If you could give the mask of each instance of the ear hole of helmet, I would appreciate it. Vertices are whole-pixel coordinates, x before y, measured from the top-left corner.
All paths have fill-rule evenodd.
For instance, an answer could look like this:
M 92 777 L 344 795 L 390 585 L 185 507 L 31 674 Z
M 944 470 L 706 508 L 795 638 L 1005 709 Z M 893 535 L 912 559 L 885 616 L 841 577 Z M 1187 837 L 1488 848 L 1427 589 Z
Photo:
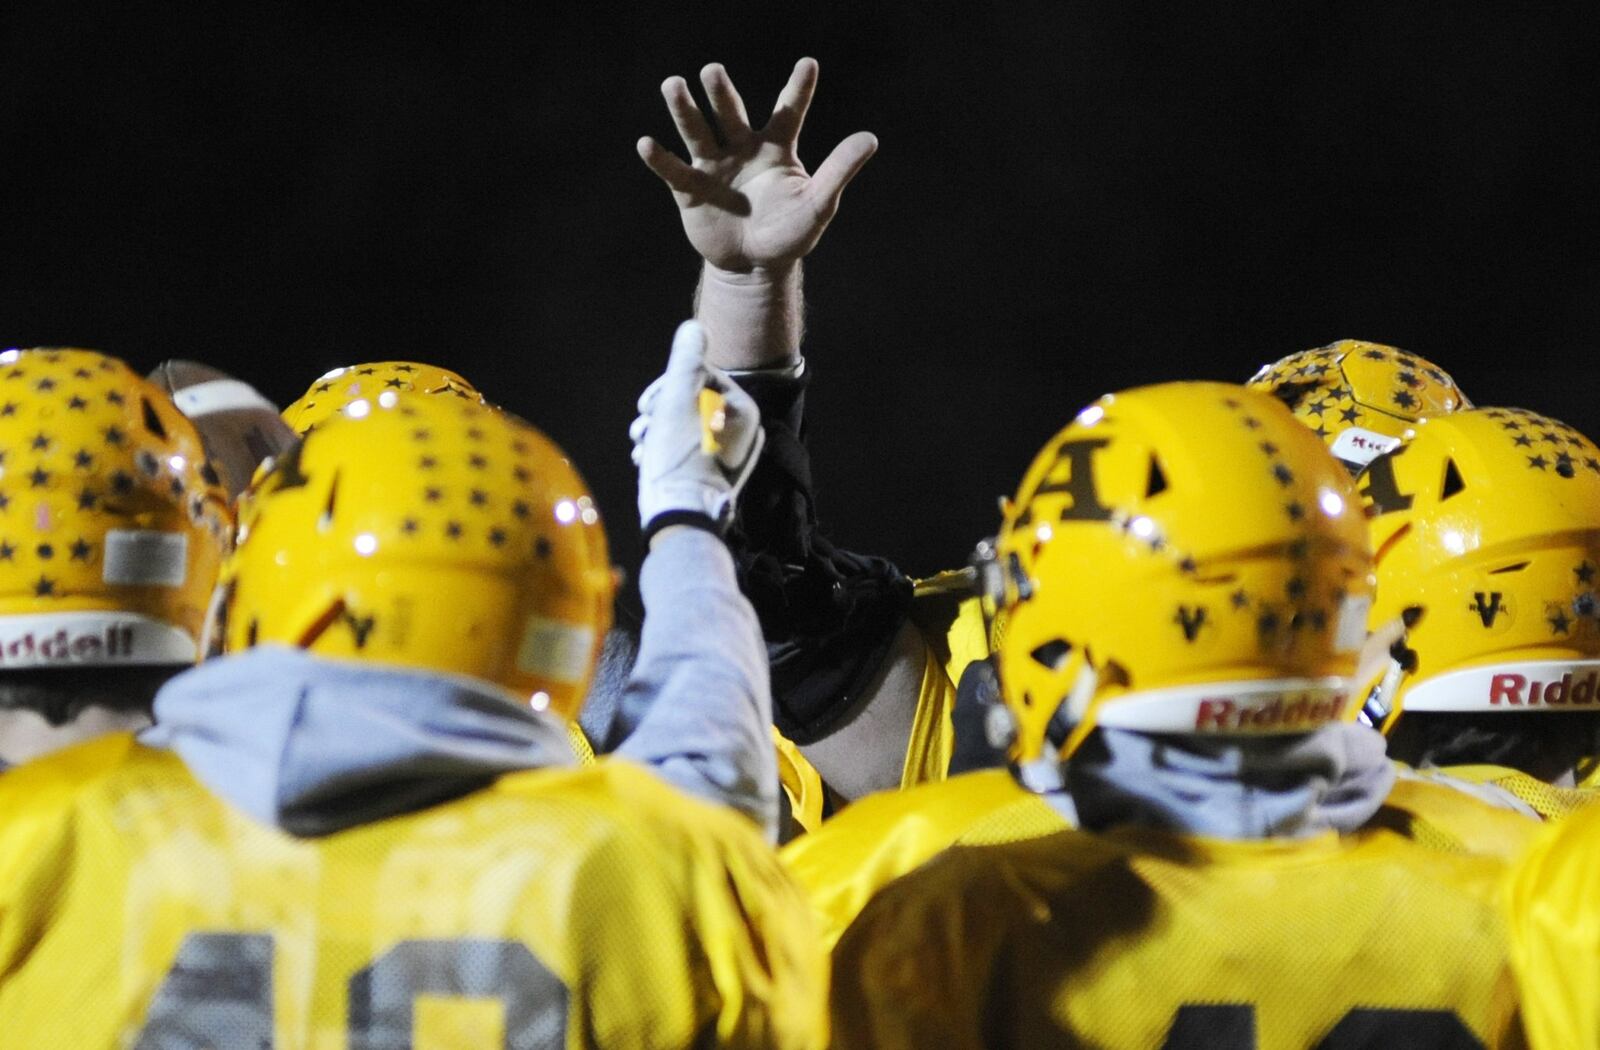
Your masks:
M 1439 498 L 1441 502 L 1463 491 L 1465 487 L 1464 482 L 1453 459 L 1447 459 Z

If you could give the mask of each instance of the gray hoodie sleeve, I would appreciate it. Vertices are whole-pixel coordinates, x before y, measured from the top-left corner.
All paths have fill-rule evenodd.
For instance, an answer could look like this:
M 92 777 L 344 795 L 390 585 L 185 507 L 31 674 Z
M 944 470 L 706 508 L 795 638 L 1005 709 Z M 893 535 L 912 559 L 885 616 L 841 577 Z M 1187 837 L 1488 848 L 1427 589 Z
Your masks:
M 772 705 L 765 645 L 754 611 L 739 590 L 729 549 L 718 538 L 696 528 L 677 528 L 659 534 L 643 565 L 639 584 L 645 612 L 638 657 L 624 690 L 622 710 L 640 715 L 615 754 L 649 766 L 675 786 L 698 797 L 734 808 L 756 820 L 771 841 L 776 836 L 778 775 L 770 732 Z

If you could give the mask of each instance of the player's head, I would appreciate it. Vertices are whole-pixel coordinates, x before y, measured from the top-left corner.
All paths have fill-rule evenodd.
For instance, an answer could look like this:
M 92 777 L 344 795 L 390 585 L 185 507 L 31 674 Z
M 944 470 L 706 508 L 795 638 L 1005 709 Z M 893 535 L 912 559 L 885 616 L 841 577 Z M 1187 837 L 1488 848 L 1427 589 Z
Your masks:
M 1298 418 L 1317 433 L 1354 475 L 1377 455 L 1394 447 L 1411 427 L 1424 419 L 1470 407 L 1470 403 L 1449 375 L 1433 363 L 1393 347 L 1357 340 L 1340 340 L 1324 347 L 1290 355 L 1260 369 L 1248 384 L 1281 399 Z
M 147 706 L 159 681 L 195 660 L 208 601 L 231 530 L 227 499 L 207 461 L 197 432 L 166 395 L 115 358 L 82 349 L 41 348 L 0 353 L 0 704 L 38 710 L 55 724 L 73 719 L 84 705 Z
M 481 404 L 485 401 L 475 387 L 455 372 L 430 364 L 391 361 L 360 364 L 333 369 L 322 376 L 296 401 L 283 411 L 283 418 L 296 433 L 303 434 L 342 411 L 346 406 L 361 400 L 377 403 L 395 398 L 404 393 L 440 394 L 473 404 Z
M 1388 732 L 1399 756 L 1411 761 L 1425 736 L 1437 752 L 1444 734 L 1468 725 L 1484 747 L 1496 747 L 1503 762 L 1516 749 L 1510 739 L 1489 740 L 1496 725 L 1520 732 L 1529 722 L 1511 715 L 1536 715 L 1549 732 L 1573 741 L 1588 732 L 1571 714 L 1600 711 L 1600 449 L 1570 426 L 1522 409 L 1486 408 L 1457 413 L 1420 424 L 1406 444 L 1370 463 L 1360 485 L 1369 509 L 1379 582 L 1372 620 L 1379 625 L 1404 616 L 1409 626 L 1388 677 L 1369 703 L 1369 717 Z
M 602 527 L 587 486 L 558 448 L 533 426 L 467 399 L 410 395 L 356 401 L 312 430 L 264 474 L 243 500 L 237 548 L 225 569 L 217 631 L 229 651 L 261 643 L 287 643 L 322 655 L 471 676 L 567 717 L 576 715 L 611 615 L 613 577 Z
M 1158 733 L 1265 734 L 1303 732 L 1353 716 L 1351 690 L 1373 582 L 1365 528 L 1348 473 L 1281 403 L 1263 393 L 1218 383 L 1172 383 L 1103 397 L 1047 443 L 1027 473 L 1004 518 L 987 587 L 1005 621 L 998 649 L 1002 695 L 1018 730 L 1011 755 L 1022 762 L 1054 749 L 1067 756 L 1096 725 Z

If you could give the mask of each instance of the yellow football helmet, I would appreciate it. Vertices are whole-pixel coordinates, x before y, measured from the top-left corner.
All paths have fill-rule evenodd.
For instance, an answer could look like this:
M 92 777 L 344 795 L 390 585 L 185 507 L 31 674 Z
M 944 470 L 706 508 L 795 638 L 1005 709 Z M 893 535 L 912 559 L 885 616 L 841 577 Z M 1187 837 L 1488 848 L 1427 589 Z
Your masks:
M 207 605 L 231 530 L 227 497 L 206 458 L 197 431 L 163 392 L 114 358 L 83 349 L 41 348 L 0 353 L 0 669 L 89 665 L 168 665 L 194 662 Z
M 1011 757 L 1020 763 L 1070 754 L 1097 724 L 1149 732 L 1240 734 L 1303 732 L 1355 714 L 1351 681 L 1364 635 L 1372 582 L 1366 531 L 1350 478 L 1319 441 L 1271 396 L 1228 384 L 1191 382 L 1145 387 L 1102 398 L 1050 441 L 1034 461 L 1007 511 L 989 563 L 981 567 L 991 611 L 1004 617 L 997 651 L 1003 698 L 1012 715 Z
M 579 708 L 611 616 L 614 582 L 603 529 L 588 488 L 558 447 L 531 425 L 468 400 L 410 395 L 356 400 L 319 425 L 265 471 L 242 503 L 237 550 L 225 568 L 217 631 L 229 652 L 269 641 L 301 647 L 320 654 L 466 675 L 502 687 L 535 706 L 573 719 Z
M 392 400 L 401 393 L 410 392 L 449 395 L 470 403 L 480 404 L 484 402 L 482 395 L 466 380 L 454 372 L 437 366 L 413 362 L 375 362 L 333 369 L 318 379 L 301 398 L 284 410 L 283 418 L 298 434 L 304 434 L 358 400 Z
M 1377 455 L 1395 447 L 1409 428 L 1424 419 L 1472 406 L 1448 374 L 1428 361 L 1394 347 L 1357 340 L 1340 340 L 1324 347 L 1293 354 L 1260 369 L 1247 385 L 1273 394 L 1330 446 L 1335 455 L 1355 474 Z
M 1600 449 L 1570 426 L 1522 409 L 1488 408 L 1457 413 L 1420 424 L 1406 444 L 1369 464 L 1360 486 L 1369 509 L 1379 584 L 1372 622 L 1385 624 L 1403 616 L 1408 624 L 1403 650 L 1368 706 L 1369 717 L 1387 732 L 1404 710 L 1489 712 L 1600 710 Z

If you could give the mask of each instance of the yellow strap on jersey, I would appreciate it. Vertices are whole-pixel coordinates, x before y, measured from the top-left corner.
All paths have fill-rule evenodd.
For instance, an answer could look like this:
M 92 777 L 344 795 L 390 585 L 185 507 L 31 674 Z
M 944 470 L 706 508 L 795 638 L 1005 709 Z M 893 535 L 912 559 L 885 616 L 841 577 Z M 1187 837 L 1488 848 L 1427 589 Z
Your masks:
M 1567 788 L 1550 784 L 1515 769 L 1493 765 L 1459 765 L 1440 768 L 1448 774 L 1470 782 L 1492 784 L 1501 788 L 1527 804 L 1547 820 L 1561 819 L 1600 796 L 1600 792 L 1583 787 Z
M 773 727 L 771 733 L 776 751 L 781 789 L 787 798 L 792 819 L 806 834 L 816 830 L 824 823 L 825 789 L 819 773 L 794 744 Z
M 780 849 L 780 857 L 806 893 L 819 922 L 825 943 L 830 948 L 875 892 L 957 841 L 982 820 L 1020 798 L 1042 804 L 1018 787 L 1006 769 L 977 772 L 901 791 L 881 792 L 856 801 L 812 834 L 802 836 Z
M 570 720 L 567 724 L 567 732 L 570 744 L 581 765 L 589 765 L 595 762 L 596 758 L 592 745 L 578 722 Z
M 1600 806 L 1590 806 L 1564 820 L 1549 824 L 1513 869 L 1502 896 L 1509 923 L 1512 961 L 1517 975 L 1524 1026 L 1531 1046 L 1538 1050 L 1597 1050 L 1600 1046 L 1600 893 Z

